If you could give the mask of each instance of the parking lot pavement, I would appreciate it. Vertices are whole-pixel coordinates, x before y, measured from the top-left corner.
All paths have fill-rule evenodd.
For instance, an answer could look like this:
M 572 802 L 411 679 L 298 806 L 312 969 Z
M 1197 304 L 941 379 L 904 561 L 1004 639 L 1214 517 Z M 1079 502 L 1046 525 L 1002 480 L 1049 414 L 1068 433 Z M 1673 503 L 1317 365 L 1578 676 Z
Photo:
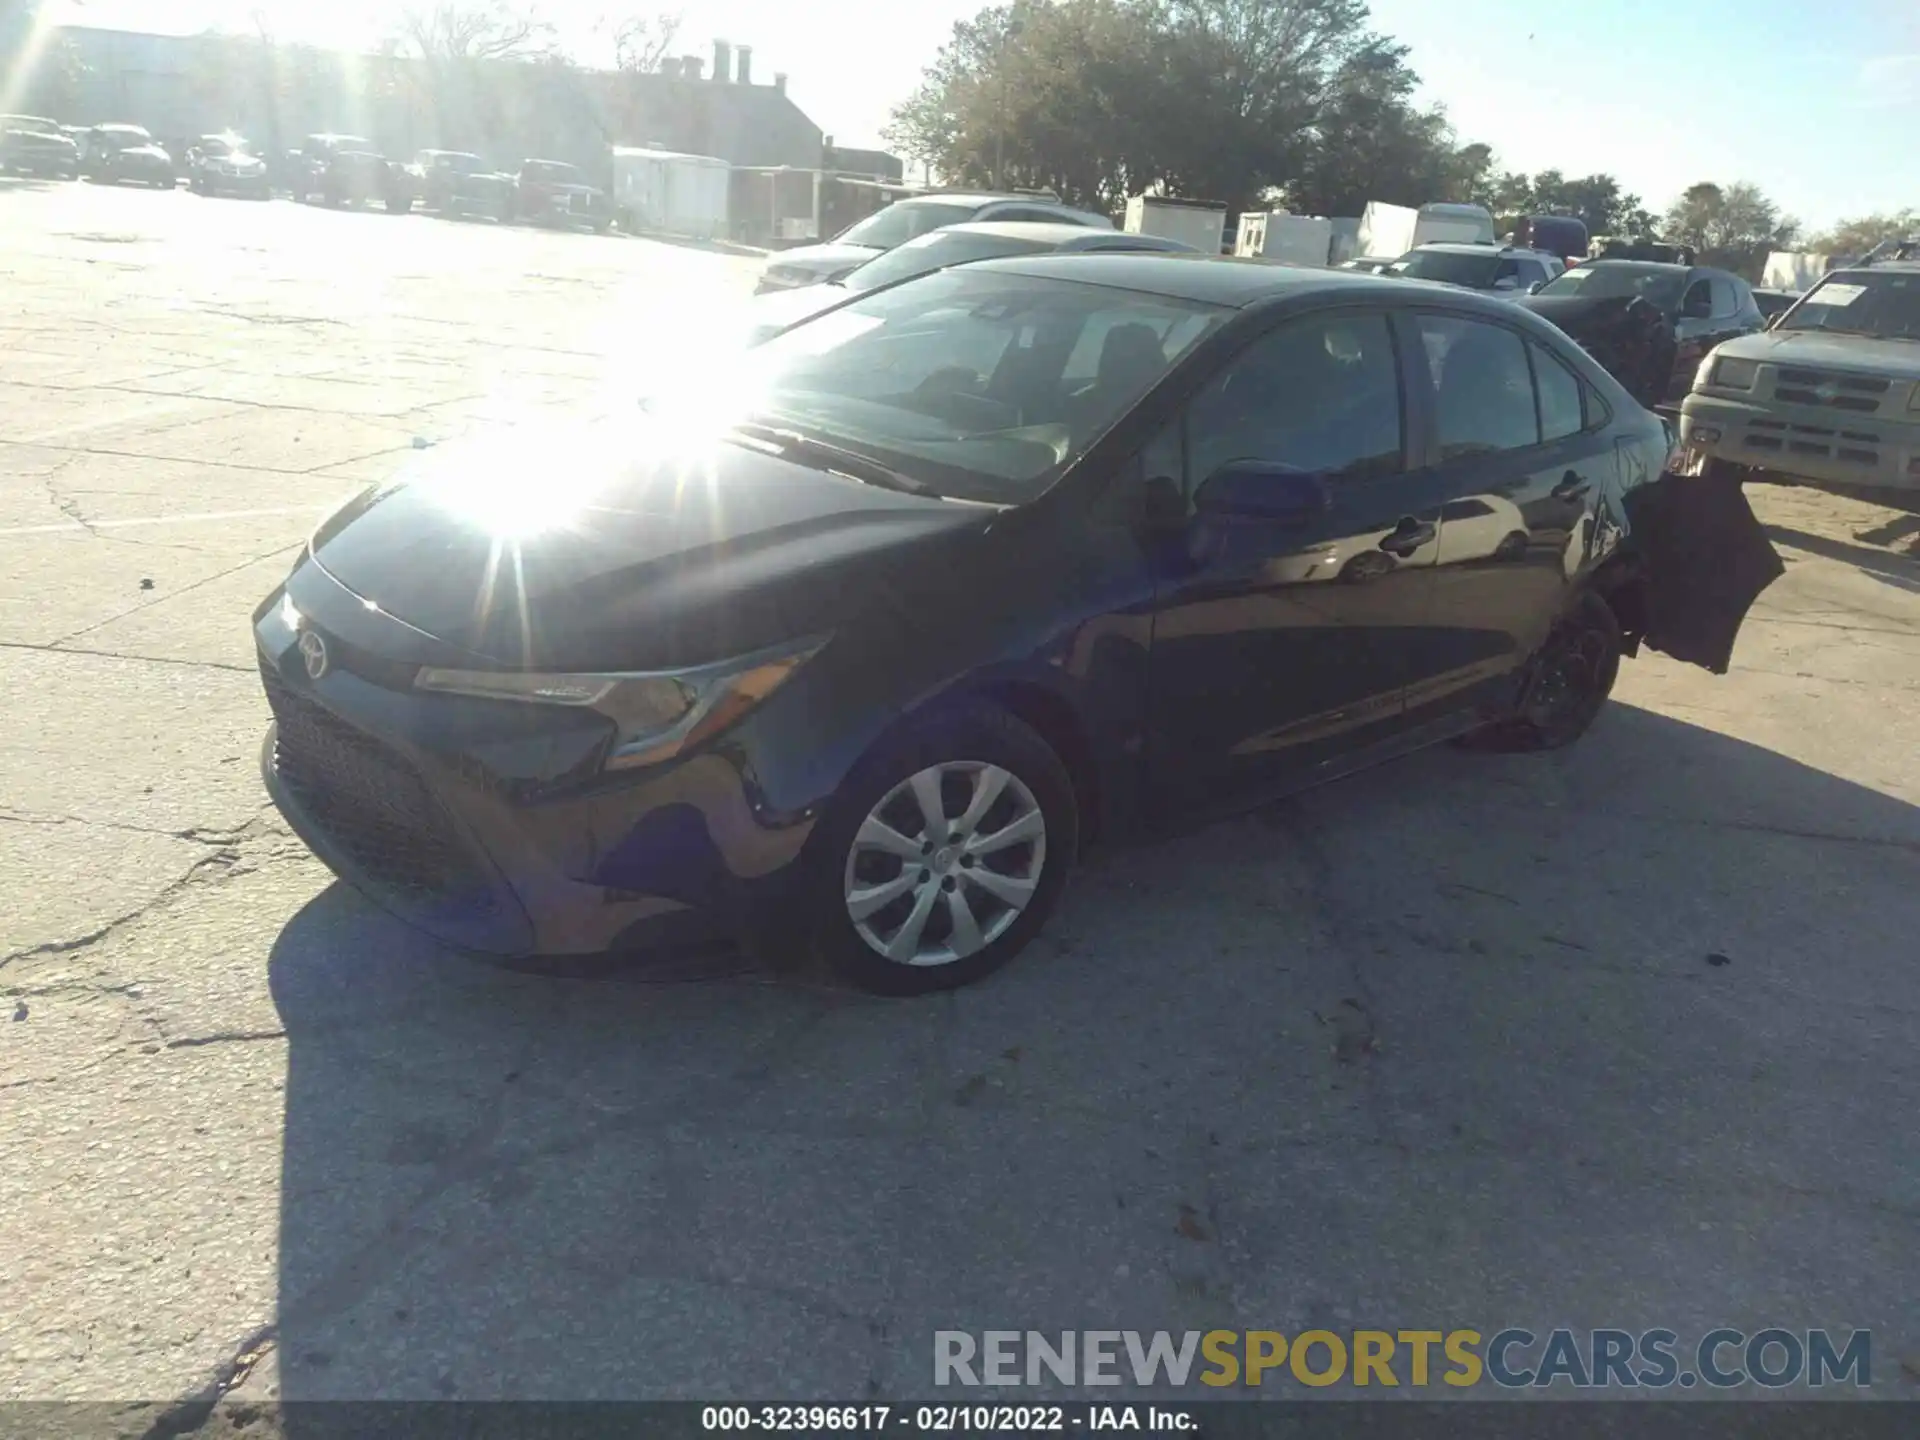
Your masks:
M 254 767 L 265 719 L 246 623 L 320 509 L 446 435 L 615 389 L 747 288 L 746 262 L 649 242 L 61 186 L 0 189 L 0 974 L 0 1398 L 421 1397 L 908 1397 L 929 1391 L 934 1329 L 1444 1328 L 1873 1326 L 1876 1393 L 1916 1393 L 1920 1078 L 1920 565 L 1781 522 L 1788 573 L 1761 601 L 1724 679 L 1649 657 L 1627 666 L 1617 703 L 1580 747 L 1540 758 L 1434 752 L 1226 825 L 1089 863 L 1042 942 L 988 985 L 924 1002 L 885 1003 L 813 982 L 773 981 L 724 953 L 561 981 L 484 969 L 399 928 L 330 880 L 267 809 Z

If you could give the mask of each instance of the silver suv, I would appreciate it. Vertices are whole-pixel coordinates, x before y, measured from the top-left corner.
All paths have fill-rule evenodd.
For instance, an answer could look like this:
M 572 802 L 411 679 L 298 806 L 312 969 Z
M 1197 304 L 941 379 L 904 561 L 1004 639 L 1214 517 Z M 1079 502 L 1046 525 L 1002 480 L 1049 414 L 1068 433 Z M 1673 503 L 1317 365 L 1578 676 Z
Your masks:
M 1831 272 L 1763 332 L 1726 341 L 1706 356 L 1681 407 L 1680 441 L 1697 460 L 1746 471 L 1763 470 L 1811 482 L 1920 492 L 1920 239 L 1883 245 L 1860 260 Z

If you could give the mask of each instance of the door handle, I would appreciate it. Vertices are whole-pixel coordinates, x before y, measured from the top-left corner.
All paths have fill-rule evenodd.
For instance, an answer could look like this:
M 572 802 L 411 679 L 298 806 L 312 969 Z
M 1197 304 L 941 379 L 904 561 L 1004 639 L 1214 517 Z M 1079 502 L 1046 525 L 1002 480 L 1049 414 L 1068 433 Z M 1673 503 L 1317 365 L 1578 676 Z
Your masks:
M 1568 470 L 1550 492 L 1552 498 L 1562 501 L 1572 501 L 1584 497 L 1592 487 L 1576 471 Z
M 1378 548 L 1387 553 L 1403 558 L 1411 555 L 1421 547 L 1433 541 L 1437 535 L 1437 529 L 1431 522 L 1408 516 L 1401 519 L 1394 530 L 1378 542 Z

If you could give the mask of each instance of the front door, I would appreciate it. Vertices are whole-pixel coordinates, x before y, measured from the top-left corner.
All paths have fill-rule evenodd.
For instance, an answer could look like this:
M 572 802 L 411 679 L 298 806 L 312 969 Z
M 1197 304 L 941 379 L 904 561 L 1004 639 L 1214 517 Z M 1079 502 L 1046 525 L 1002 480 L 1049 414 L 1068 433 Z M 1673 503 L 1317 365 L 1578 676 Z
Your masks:
M 1593 541 L 1592 517 L 1616 461 L 1601 400 L 1548 348 L 1502 324 L 1458 315 L 1422 313 L 1414 318 L 1430 366 L 1433 474 L 1443 493 L 1427 643 L 1416 651 L 1408 698 L 1409 723 L 1436 723 L 1461 710 L 1484 716 L 1502 713 L 1514 698 L 1523 665 L 1561 613 Z
M 1355 754 L 1389 741 L 1401 727 L 1402 695 L 1425 620 L 1438 532 L 1433 476 L 1409 472 L 1403 366 L 1385 313 L 1340 309 L 1289 320 L 1240 352 L 1193 398 L 1167 444 L 1148 449 L 1147 468 L 1176 478 L 1191 499 L 1226 462 L 1255 459 L 1306 472 L 1324 482 L 1324 507 L 1289 521 L 1209 517 L 1204 498 L 1157 598 L 1152 643 L 1149 718 L 1153 786 L 1164 814 L 1249 803 L 1319 777 Z

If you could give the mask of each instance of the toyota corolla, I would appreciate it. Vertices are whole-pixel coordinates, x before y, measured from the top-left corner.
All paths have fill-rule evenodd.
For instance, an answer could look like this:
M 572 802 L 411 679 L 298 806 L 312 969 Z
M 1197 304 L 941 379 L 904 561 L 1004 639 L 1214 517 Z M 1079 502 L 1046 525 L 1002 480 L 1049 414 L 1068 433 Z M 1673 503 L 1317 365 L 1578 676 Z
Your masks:
M 971 982 L 1011 958 L 1045 922 L 1085 845 L 1260 802 L 1452 736 L 1520 750 L 1571 743 L 1601 712 L 1621 657 L 1643 641 L 1722 670 L 1742 615 L 1779 566 L 1734 486 L 1662 477 L 1671 436 L 1575 344 L 1517 306 L 1424 284 L 1194 257 L 1055 255 L 936 272 L 856 299 L 615 416 L 429 452 L 419 473 L 363 494 L 326 522 L 253 619 L 274 724 L 262 755 L 267 786 L 291 824 L 337 872 L 407 919 L 458 945 L 507 955 L 593 954 L 636 944 L 688 912 L 718 912 L 761 946 L 822 952 L 861 985 L 900 994 Z M 1450 545 L 1467 500 L 1499 523 Z M 1700 586 L 1675 557 L 1716 557 Z

